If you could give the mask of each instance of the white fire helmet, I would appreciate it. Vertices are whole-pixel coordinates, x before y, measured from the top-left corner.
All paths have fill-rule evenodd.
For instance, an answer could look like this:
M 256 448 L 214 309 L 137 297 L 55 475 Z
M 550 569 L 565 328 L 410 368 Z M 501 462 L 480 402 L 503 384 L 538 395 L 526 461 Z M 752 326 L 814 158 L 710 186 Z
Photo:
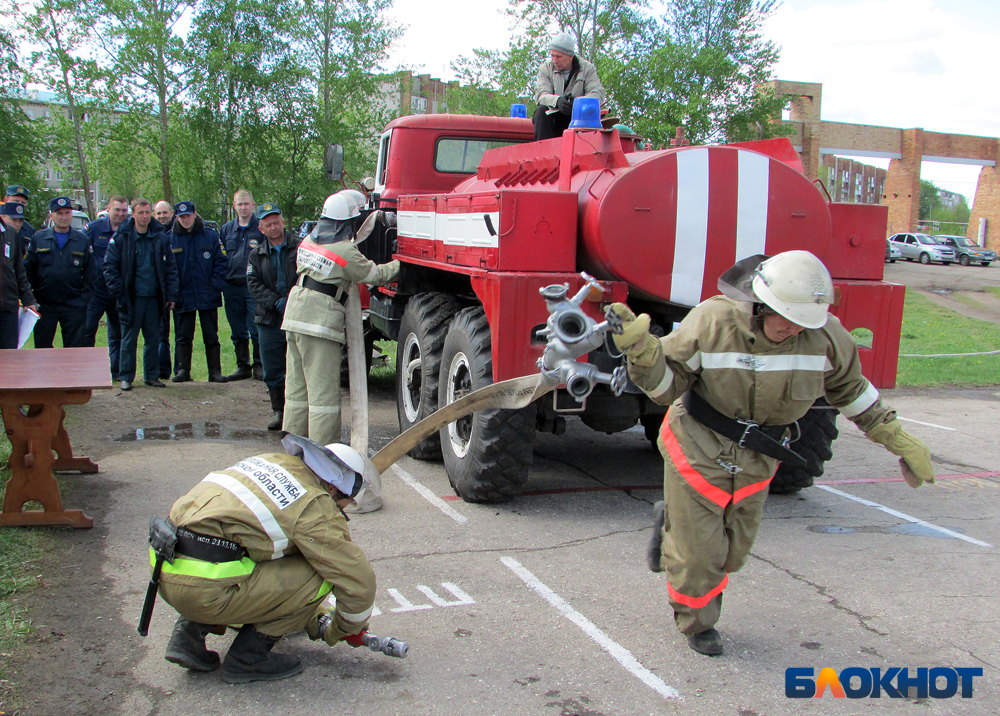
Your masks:
M 321 214 L 321 218 L 336 220 L 346 220 L 354 218 L 360 215 L 360 209 L 354 202 L 344 195 L 343 191 L 329 196 L 325 202 Z
M 347 189 L 338 193 L 347 199 L 350 205 L 356 209 L 357 213 L 353 215 L 357 216 L 367 205 L 367 197 L 360 191 L 352 189 Z
M 791 322 L 806 328 L 819 328 L 825 325 L 828 317 L 828 308 L 834 297 L 833 283 L 829 271 L 817 257 L 808 251 L 796 250 L 779 254 L 760 263 L 753 276 L 752 289 L 760 301 Z
M 379 505 L 373 509 L 381 509 L 381 476 L 371 459 L 345 444 L 334 443 L 324 446 L 329 450 L 340 460 L 362 477 L 363 483 L 360 491 L 352 496 L 358 504 L 362 504 L 365 500 L 366 493 L 370 495 L 367 501 L 378 500 Z M 374 511 L 369 509 L 361 511 Z

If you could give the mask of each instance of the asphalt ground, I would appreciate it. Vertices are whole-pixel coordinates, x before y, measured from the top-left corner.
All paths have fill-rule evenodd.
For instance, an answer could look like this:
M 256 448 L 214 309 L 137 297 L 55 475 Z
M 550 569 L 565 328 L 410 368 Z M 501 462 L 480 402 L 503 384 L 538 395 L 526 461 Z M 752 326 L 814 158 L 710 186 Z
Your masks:
M 375 567 L 380 585 L 370 631 L 410 642 L 407 659 L 309 641 L 303 634 L 288 636 L 275 648 L 301 656 L 306 672 L 288 681 L 229 687 L 215 674 L 188 673 L 162 659 L 175 614 L 166 602 L 158 601 L 148 639 L 134 631 L 149 575 L 145 539 L 150 514 L 164 514 L 174 500 L 210 471 L 279 446 L 276 437 L 258 429 L 267 419 L 262 385 L 248 381 L 229 386 L 191 385 L 97 393 L 88 405 L 71 407 L 70 432 L 78 451 L 100 460 L 101 474 L 63 478 L 64 503 L 96 517 L 94 530 L 53 530 L 46 581 L 28 601 L 37 631 L 16 665 L 26 704 L 22 714 L 529 714 L 552 715 L 696 714 L 741 716 L 880 713 L 993 714 L 1000 712 L 1000 645 L 996 588 L 1000 571 L 1000 452 L 993 427 L 1000 419 L 1000 388 L 884 391 L 883 397 L 931 449 L 939 483 L 913 491 L 902 482 L 895 459 L 842 418 L 834 458 L 816 487 L 767 500 L 763 525 L 746 567 L 731 576 L 720 624 L 726 655 L 713 659 L 693 653 L 673 626 L 664 577 L 647 572 L 643 553 L 650 533 L 650 505 L 661 497 L 662 460 L 638 428 L 613 436 L 600 435 L 571 419 L 566 436 L 539 435 L 531 478 L 522 496 L 502 505 L 471 505 L 455 499 L 441 464 L 403 459 L 384 476 L 385 510 L 351 518 L 351 531 Z M 874 669 L 981 668 L 970 698 L 929 698 L 912 689 L 906 697 L 793 699 L 785 695 L 786 668 Z M 372 394 L 372 449 L 380 447 L 397 432 L 392 391 Z M 976 271 L 991 278 L 995 268 L 904 266 L 911 271 Z M 208 639 L 223 655 L 233 633 Z

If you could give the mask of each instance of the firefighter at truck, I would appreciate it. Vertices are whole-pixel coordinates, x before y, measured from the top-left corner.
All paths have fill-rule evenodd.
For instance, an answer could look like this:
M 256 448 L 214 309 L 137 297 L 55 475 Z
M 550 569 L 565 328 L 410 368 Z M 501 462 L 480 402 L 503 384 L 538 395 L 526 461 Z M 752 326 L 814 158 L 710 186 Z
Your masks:
M 209 474 L 171 507 L 169 523 L 154 517 L 150 527 L 150 542 L 157 550 L 156 534 L 169 534 L 172 551 L 159 572 L 159 595 L 179 612 L 164 658 L 182 667 L 203 673 L 220 668 L 220 656 L 206 647 L 208 633 L 224 634 L 226 625 L 242 624 L 221 665 L 223 681 L 230 683 L 283 679 L 303 672 L 300 658 L 270 651 L 283 635 L 304 629 L 312 640 L 322 639 L 330 646 L 365 631 L 374 606 L 376 576 L 362 549 L 352 542 L 343 509 L 365 484 L 365 476 L 376 468 L 348 445 L 320 445 L 293 434 L 281 440 L 287 454 L 266 454 L 247 458 L 226 469 Z M 333 607 L 327 599 L 331 591 L 337 603 Z M 151 548 L 151 561 L 159 555 Z
M 605 91 L 593 64 L 577 57 L 575 39 L 564 31 L 553 36 L 549 45 L 550 57 L 540 65 L 535 85 L 535 99 L 538 105 L 532 117 L 536 141 L 562 136 L 563 131 L 567 129 L 571 120 L 574 99 L 583 96 L 597 98 L 603 104 L 605 97 Z
M 345 325 L 347 294 L 352 283 L 362 282 L 373 285 L 384 285 L 395 280 L 399 272 L 399 260 L 378 265 L 366 258 L 354 244 L 355 222 L 360 216 L 364 198 L 358 191 L 345 190 L 328 197 L 313 233 L 299 245 L 297 256 L 297 281 L 288 294 L 282 325 L 287 342 L 285 396 L 283 430 L 289 433 L 304 435 L 321 444 L 339 442 L 341 430 L 340 401 L 340 370 L 343 346 L 346 342 Z M 382 220 L 385 214 L 380 211 L 370 215 L 369 220 Z
M 729 574 L 743 567 L 760 524 L 768 485 L 781 461 L 805 463 L 794 451 L 795 421 L 804 416 L 817 398 L 824 397 L 871 439 L 901 458 L 899 462 L 905 481 L 914 488 L 936 477 L 924 443 L 903 431 L 894 411 L 881 403 L 879 393 L 863 376 L 854 338 L 827 309 L 834 295 L 830 273 L 817 257 L 807 251 L 790 251 L 771 258 L 756 256 L 739 262 L 719 279 L 719 289 L 726 295 L 713 297 L 696 306 L 675 330 L 661 339 L 650 335 L 648 314 L 637 316 L 623 303 L 611 307 L 623 321 L 624 333 L 613 336 L 619 349 L 624 351 L 632 380 L 657 404 L 670 404 L 657 443 L 665 462 L 663 502 L 654 505 L 654 532 L 649 551 L 650 569 L 666 572 L 667 587 L 676 625 L 694 651 L 714 657 L 724 650 L 716 627 Z

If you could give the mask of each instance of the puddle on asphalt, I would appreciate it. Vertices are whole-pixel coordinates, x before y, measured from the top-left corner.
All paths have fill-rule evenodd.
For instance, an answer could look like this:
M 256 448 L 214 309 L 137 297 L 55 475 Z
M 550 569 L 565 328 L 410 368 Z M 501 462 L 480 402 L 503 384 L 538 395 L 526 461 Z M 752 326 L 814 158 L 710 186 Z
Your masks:
M 851 527 L 831 525 L 815 525 L 806 527 L 809 531 L 822 534 L 841 534 L 864 533 L 899 534 L 910 536 L 916 536 L 952 539 L 956 538 L 927 526 L 911 523 L 888 527 L 874 526 Z M 964 530 L 952 526 L 947 529 L 957 533 L 964 534 Z
M 272 433 L 264 429 L 259 429 L 240 427 L 226 427 L 221 424 L 212 422 L 198 422 L 148 428 L 140 428 L 114 439 L 115 442 L 160 441 L 191 439 L 250 440 L 263 440 L 278 433 Z

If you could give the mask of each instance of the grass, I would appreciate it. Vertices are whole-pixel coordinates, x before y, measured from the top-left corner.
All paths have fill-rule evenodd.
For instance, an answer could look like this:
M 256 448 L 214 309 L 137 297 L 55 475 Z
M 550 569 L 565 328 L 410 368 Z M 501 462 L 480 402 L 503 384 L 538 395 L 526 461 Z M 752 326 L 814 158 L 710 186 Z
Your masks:
M 937 305 L 916 292 L 908 291 L 906 296 L 899 354 L 973 353 L 1000 350 L 1000 325 L 974 319 Z M 897 385 L 904 386 L 929 387 L 948 385 L 970 386 L 1000 384 L 1000 355 L 945 358 L 899 358 Z

